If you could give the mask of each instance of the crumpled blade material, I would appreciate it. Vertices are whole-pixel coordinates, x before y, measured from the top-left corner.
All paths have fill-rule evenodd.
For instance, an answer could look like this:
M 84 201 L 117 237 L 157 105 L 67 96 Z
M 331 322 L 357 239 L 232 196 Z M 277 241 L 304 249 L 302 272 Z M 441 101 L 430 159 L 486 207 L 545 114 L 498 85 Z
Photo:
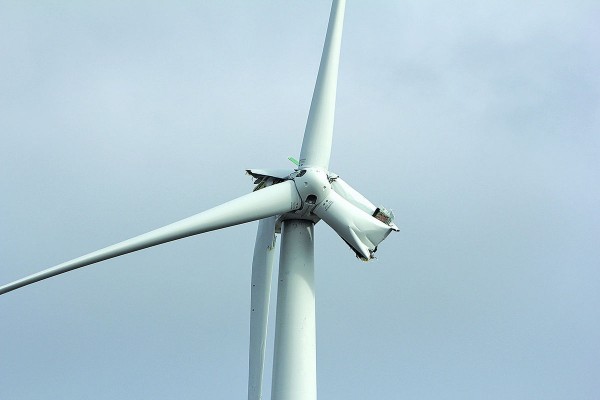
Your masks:
M 331 191 L 326 199 L 317 205 L 312 212 L 318 216 L 337 232 L 336 233 L 353 249 L 359 258 L 366 261 L 371 260 L 377 247 L 395 228 L 380 221 L 348 201 L 335 191 Z

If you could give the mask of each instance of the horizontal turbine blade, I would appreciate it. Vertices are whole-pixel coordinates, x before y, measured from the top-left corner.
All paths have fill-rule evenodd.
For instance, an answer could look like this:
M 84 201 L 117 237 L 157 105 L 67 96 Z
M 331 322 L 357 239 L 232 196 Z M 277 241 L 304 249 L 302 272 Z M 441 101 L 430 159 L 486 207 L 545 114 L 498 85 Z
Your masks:
M 206 232 L 244 223 L 284 213 L 300 208 L 301 202 L 293 181 L 286 181 L 248 194 L 203 212 L 166 226 L 66 262 L 0 287 L 0 295 L 13 290 L 59 274 L 115 257 L 171 241 Z
M 314 90 L 300 154 L 299 167 L 319 167 L 328 169 L 331 151 L 334 121 L 337 82 L 345 4 L 345 0 L 334 0 L 332 6 L 316 84 Z

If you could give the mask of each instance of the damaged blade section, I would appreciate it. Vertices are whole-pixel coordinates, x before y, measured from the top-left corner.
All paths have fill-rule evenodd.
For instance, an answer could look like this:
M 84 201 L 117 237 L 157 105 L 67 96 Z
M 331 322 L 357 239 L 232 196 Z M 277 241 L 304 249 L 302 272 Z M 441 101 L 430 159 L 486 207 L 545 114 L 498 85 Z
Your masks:
M 288 180 L 293 170 L 285 169 L 246 169 L 246 173 L 252 176 L 253 178 L 258 179 L 266 177 L 276 178 L 277 179 L 284 180 Z
M 338 176 L 331 173 L 330 178 L 332 189 L 343 198 L 353 205 L 388 225 L 395 231 L 399 231 L 398 227 L 393 223 L 394 215 L 392 211 L 382 207 L 377 207 L 365 197 Z
M 388 218 L 389 223 L 384 222 L 382 219 L 375 216 L 374 211 L 383 209 L 374 207 L 373 213 L 368 213 L 362 208 L 357 206 L 343 197 L 335 191 L 331 191 L 325 200 L 318 204 L 312 212 L 318 216 L 336 231 L 341 238 L 352 248 L 358 258 L 364 261 L 374 258 L 373 253 L 377 250 L 377 246 L 393 231 L 399 230 Z
M 284 181 L 289 179 L 290 175 L 293 171 L 285 169 L 247 169 L 246 173 L 254 178 L 254 182 L 255 186 L 254 191 L 259 190 L 272 184 L 276 184 Z
M 347 183 L 341 178 L 334 174 L 330 174 L 330 178 L 332 189 L 342 197 L 358 208 L 371 215 L 374 213 L 377 207 L 365 197 Z
M 378 207 L 373 213 L 373 217 L 381 221 L 390 226 L 395 225 L 393 224 L 394 216 L 393 212 L 382 207 Z

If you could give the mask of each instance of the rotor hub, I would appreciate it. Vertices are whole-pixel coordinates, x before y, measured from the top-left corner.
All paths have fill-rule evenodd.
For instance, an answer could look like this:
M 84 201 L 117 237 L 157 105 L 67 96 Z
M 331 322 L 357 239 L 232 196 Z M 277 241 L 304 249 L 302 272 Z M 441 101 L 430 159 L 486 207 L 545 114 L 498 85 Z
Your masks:
M 281 221 L 288 219 L 298 219 L 309 220 L 316 223 L 321 219 L 312 212 L 318 204 L 325 200 L 332 190 L 327 171 L 319 168 L 303 168 L 296 171 L 289 176 L 289 179 L 293 180 L 302 203 L 300 208 L 280 216 L 276 228 L 279 233 Z
M 293 177 L 294 182 L 302 200 L 304 206 L 314 207 L 326 198 L 331 190 L 331 185 L 326 171 L 318 168 L 306 168 L 298 171 Z

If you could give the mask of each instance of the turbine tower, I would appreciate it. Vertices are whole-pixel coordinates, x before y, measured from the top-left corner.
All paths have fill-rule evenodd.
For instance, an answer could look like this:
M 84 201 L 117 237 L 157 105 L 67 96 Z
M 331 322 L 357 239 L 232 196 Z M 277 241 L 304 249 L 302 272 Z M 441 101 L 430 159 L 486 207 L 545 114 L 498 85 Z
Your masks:
M 246 170 L 254 179 L 255 186 L 252 192 L 190 217 L 55 266 L 0 287 L 0 294 L 82 267 L 139 250 L 191 236 L 248 222 L 259 220 L 252 267 L 248 400 L 261 399 L 270 291 L 276 236 L 281 234 L 281 241 L 272 382 L 272 399 L 299 400 L 316 399 L 316 360 L 314 262 L 314 226 L 320 219 L 331 227 L 349 246 L 358 258 L 364 261 L 370 261 L 379 244 L 393 231 L 397 231 L 391 211 L 376 206 L 329 169 L 333 130 L 337 80 L 345 0 L 333 0 L 322 57 L 305 130 L 297 168 L 288 170 L 254 169 Z

